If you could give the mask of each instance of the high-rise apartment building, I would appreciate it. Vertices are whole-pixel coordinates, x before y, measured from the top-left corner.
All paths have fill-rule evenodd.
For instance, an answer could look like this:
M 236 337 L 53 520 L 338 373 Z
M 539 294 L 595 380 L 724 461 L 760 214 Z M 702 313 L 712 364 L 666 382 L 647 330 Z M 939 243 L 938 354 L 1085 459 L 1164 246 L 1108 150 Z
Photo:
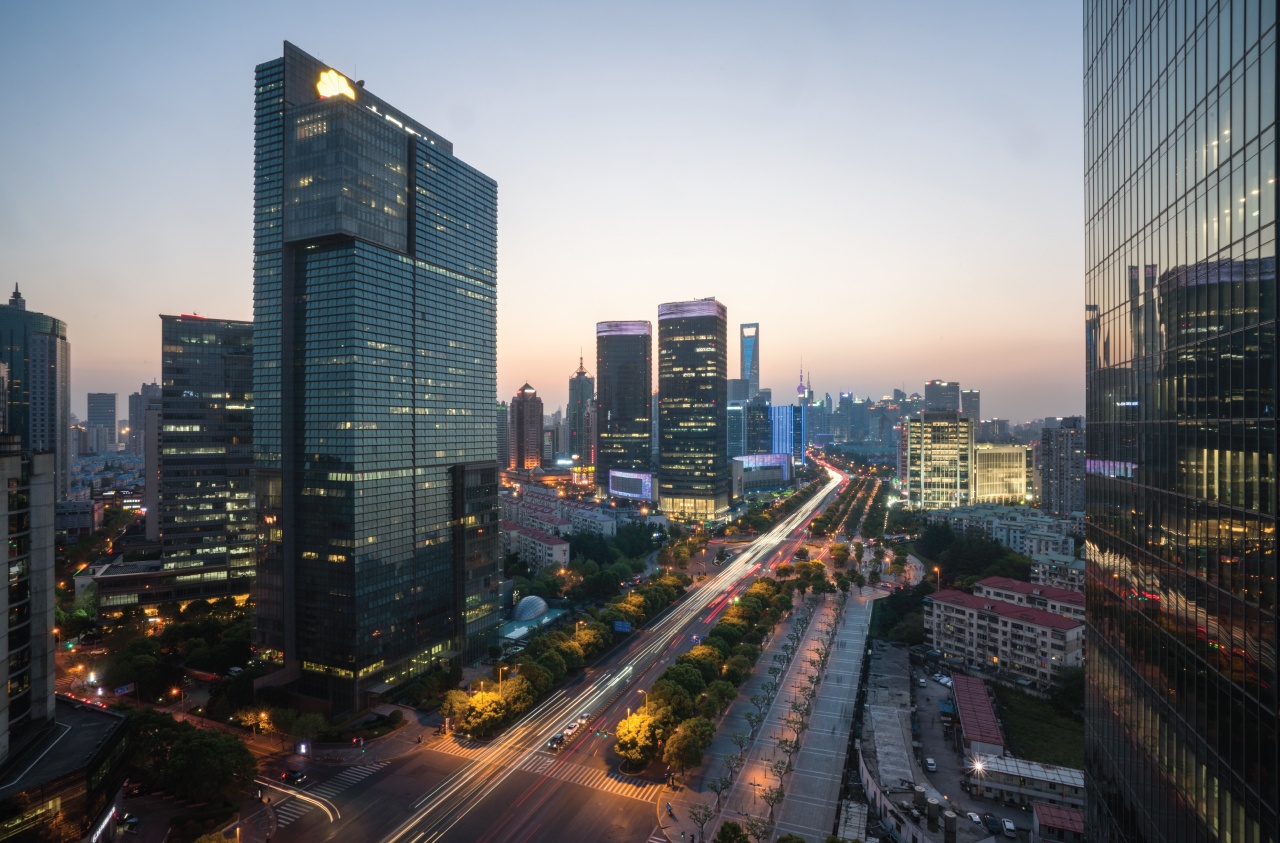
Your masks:
M 213 593 L 208 584 L 225 585 L 225 594 L 248 595 L 254 573 L 257 524 L 253 494 L 253 323 L 188 315 L 162 315 L 162 361 L 159 457 L 159 524 L 164 568 L 187 570 L 194 586 L 197 579 L 205 586 L 197 591 L 206 597 Z
M 88 393 L 87 400 L 88 404 L 87 423 L 91 437 L 97 436 L 101 438 L 95 446 L 97 450 L 113 451 L 118 442 L 117 434 L 118 406 L 117 393 Z
M 544 463 L 544 429 L 543 404 L 535 388 L 526 382 L 514 395 L 509 405 L 509 457 L 508 468 L 515 470 L 531 470 L 541 467 Z
M 913 509 L 930 509 L 954 507 L 967 503 L 970 498 L 974 455 L 973 422 L 956 411 L 926 411 L 918 415 L 906 417 L 903 421 L 901 467 L 909 504 Z
M 495 429 L 492 404 L 496 390 L 496 182 L 454 156 L 451 142 L 324 63 L 286 42 L 282 57 L 257 65 L 255 95 L 254 415 L 255 491 L 263 540 L 255 586 L 257 645 L 299 692 L 328 700 L 334 713 L 365 708 L 370 693 L 454 661 L 482 656 L 497 625 L 501 557 L 486 540 L 497 528 Z
M 747 381 L 746 388 L 747 392 L 745 400 L 749 400 L 760 392 L 760 340 L 758 323 L 745 323 L 740 325 L 740 379 Z
M 703 520 L 718 518 L 728 509 L 730 488 L 726 425 L 727 311 L 724 305 L 713 298 L 659 305 L 659 414 L 661 419 L 659 453 L 659 506 L 670 517 Z
M 140 455 L 145 454 L 145 416 L 147 407 L 154 401 L 158 401 L 161 396 L 161 385 L 154 382 L 150 384 L 142 384 L 139 391 L 128 395 L 128 422 L 129 432 L 127 444 L 127 449 L 131 454 Z
M 1069 516 L 1072 512 L 1085 512 L 1085 475 L 1086 463 L 1085 420 L 1080 417 L 1067 417 L 1060 420 L 1059 427 L 1042 429 L 1040 441 L 1041 491 L 1040 507 L 1047 512 L 1062 516 Z
M 586 371 L 580 357 L 580 365 L 569 381 L 568 402 L 566 409 L 567 451 L 575 460 L 575 466 L 595 466 L 595 380 Z
M 980 390 L 974 389 L 968 390 L 961 390 L 960 397 L 962 414 L 969 418 L 976 424 L 981 420 L 981 394 Z
M 1241 0 L 1201 3 L 1089 2 L 1084 5 L 1084 101 L 1086 296 L 1086 575 L 1087 619 L 1085 767 L 1090 841 L 1267 843 L 1280 837 L 1280 743 L 1277 617 L 1276 243 L 1276 3 Z
M 70 354 L 66 324 L 58 319 L 26 309 L 26 302 L 16 287 L 6 305 L 0 305 L 0 361 L 8 366 L 8 376 L 6 430 L 21 437 L 23 453 L 51 452 L 55 456 L 55 492 L 58 500 L 66 499 L 70 488 Z
M 959 383 L 939 380 L 932 380 L 925 383 L 923 411 L 954 412 L 961 412 L 961 392 Z

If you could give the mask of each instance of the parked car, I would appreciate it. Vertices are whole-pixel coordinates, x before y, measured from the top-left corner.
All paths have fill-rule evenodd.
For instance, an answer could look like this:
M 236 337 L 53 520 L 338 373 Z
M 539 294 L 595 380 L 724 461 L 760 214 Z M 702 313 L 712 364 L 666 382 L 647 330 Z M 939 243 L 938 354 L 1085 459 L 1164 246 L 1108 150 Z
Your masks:
M 1002 820 L 1003 835 L 1007 838 L 1012 838 L 1016 839 L 1018 836 L 1017 830 L 1015 824 L 1007 818 Z
M 983 823 L 982 818 L 976 813 L 972 812 L 968 812 L 967 816 L 970 821 L 978 825 L 982 825 Z
M 925 767 L 927 771 L 932 772 L 937 772 L 937 765 L 935 759 L 931 757 L 925 758 Z
M 919 687 L 926 687 L 927 683 L 926 680 L 922 677 L 918 678 L 918 683 Z
M 1000 834 L 1002 829 L 1000 821 L 992 814 L 988 812 L 982 815 L 983 822 L 987 830 L 992 834 Z

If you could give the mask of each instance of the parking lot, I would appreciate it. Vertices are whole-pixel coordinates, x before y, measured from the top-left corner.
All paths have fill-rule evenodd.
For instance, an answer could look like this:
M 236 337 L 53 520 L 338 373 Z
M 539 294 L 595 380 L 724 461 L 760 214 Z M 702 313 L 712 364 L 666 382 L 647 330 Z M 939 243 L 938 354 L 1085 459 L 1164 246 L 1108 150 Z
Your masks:
M 1016 808 L 1010 808 L 973 798 L 961 789 L 965 768 L 965 761 L 944 736 L 943 724 L 938 712 L 939 702 L 950 697 L 950 689 L 930 678 L 930 672 L 915 666 L 912 680 L 916 685 L 916 704 L 920 719 L 922 756 L 935 760 L 937 771 L 924 771 L 931 784 L 959 809 L 962 827 L 978 828 L 965 816 L 969 811 L 977 814 L 992 813 L 998 820 L 1009 819 L 1017 826 L 1019 840 L 1029 841 L 1032 813 Z M 926 680 L 924 688 L 919 686 L 920 677 Z M 1000 834 L 997 839 L 1009 839 Z

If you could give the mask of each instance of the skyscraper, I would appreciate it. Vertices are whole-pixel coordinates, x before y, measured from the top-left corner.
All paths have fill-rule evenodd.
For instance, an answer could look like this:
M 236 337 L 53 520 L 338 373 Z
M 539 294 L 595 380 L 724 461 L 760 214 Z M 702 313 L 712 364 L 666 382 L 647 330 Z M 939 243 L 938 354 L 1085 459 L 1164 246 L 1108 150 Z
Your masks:
M 568 404 L 566 409 L 568 440 L 568 452 L 576 457 L 575 464 L 581 466 L 595 466 L 595 437 L 594 433 L 595 397 L 595 380 L 586 372 L 581 356 L 579 367 L 569 381 Z
M 219 586 L 225 582 L 225 594 L 247 595 L 254 574 L 257 527 L 253 495 L 253 322 L 162 315 L 162 360 L 158 505 L 163 564 L 166 569 L 202 569 L 191 573 Z
M 1044 428 L 1041 433 L 1041 445 L 1040 452 L 1042 489 L 1040 507 L 1047 512 L 1061 516 L 1085 511 L 1085 487 L 1086 451 L 1084 418 L 1079 417 L 1065 417 L 1056 428 Z
M 1091 841 L 1275 841 L 1280 833 L 1277 648 L 1276 483 L 1276 3 L 1253 0 L 1210 3 L 1120 3 L 1093 1 L 1084 6 L 1086 325 L 1086 567 L 1087 623 L 1085 768 Z
M 127 449 L 130 453 L 137 455 L 143 455 L 145 451 L 145 416 L 147 407 L 154 401 L 158 401 L 161 396 L 161 385 L 154 382 L 150 384 L 142 384 L 139 391 L 128 395 L 128 419 L 129 433 Z
M 980 390 L 974 389 L 968 390 L 961 390 L 960 397 L 961 405 L 960 409 L 963 414 L 976 424 L 981 420 L 981 394 Z
M 116 393 L 88 393 L 87 402 L 88 409 L 87 422 L 91 438 L 97 436 L 101 438 L 95 440 L 94 449 L 100 451 L 114 451 L 118 441 L 117 435 L 118 405 Z
M 497 527 L 495 423 L 496 182 L 454 156 L 452 143 L 327 65 L 286 42 L 282 57 L 257 65 L 255 94 L 254 417 L 255 490 L 263 541 L 256 580 L 256 638 L 262 655 L 282 665 L 278 679 L 309 695 L 328 699 L 334 713 L 364 708 L 370 689 L 398 683 L 451 661 L 475 659 L 485 651 L 496 623 L 501 564 L 485 541 Z M 462 534 L 455 519 L 467 511 Z
M 959 383 L 939 380 L 932 380 L 925 383 L 924 404 L 923 411 L 961 412 L 961 395 Z
M 70 490 L 70 355 L 66 324 L 58 319 L 26 309 L 26 302 L 16 287 L 7 304 L 0 306 L 0 359 L 8 368 L 7 413 L 6 431 L 20 436 L 24 453 L 53 452 L 55 459 L 55 493 L 58 500 L 65 500 Z
M 704 520 L 720 517 L 729 508 L 730 474 L 727 456 L 726 383 L 727 354 L 726 349 L 727 309 L 713 298 L 659 305 L 659 391 L 660 395 L 659 504 L 662 511 L 671 517 Z
M 645 472 L 651 470 L 653 441 L 652 420 L 652 324 L 647 321 L 615 321 L 596 323 L 596 370 L 597 374 L 596 415 L 597 446 L 596 455 L 596 479 L 599 487 L 608 488 L 610 471 Z
M 766 396 L 767 391 L 756 394 L 744 407 L 745 443 L 745 455 L 755 455 L 773 453 L 771 407 Z
M 516 393 L 509 405 L 509 461 L 508 468 L 516 470 L 529 470 L 541 467 L 544 461 L 544 432 L 543 404 L 535 388 L 526 382 Z
M 506 402 L 497 402 L 495 408 L 497 455 L 497 461 L 500 467 L 509 467 L 510 460 L 509 410 Z
M 745 323 L 740 326 L 740 378 L 747 381 L 747 391 L 746 400 L 753 398 L 760 390 L 760 368 L 759 323 Z
M 970 499 L 974 456 L 974 423 L 956 411 L 927 411 L 917 416 L 906 417 L 903 421 L 901 468 L 909 504 L 914 509 L 929 509 L 953 507 L 967 503 Z

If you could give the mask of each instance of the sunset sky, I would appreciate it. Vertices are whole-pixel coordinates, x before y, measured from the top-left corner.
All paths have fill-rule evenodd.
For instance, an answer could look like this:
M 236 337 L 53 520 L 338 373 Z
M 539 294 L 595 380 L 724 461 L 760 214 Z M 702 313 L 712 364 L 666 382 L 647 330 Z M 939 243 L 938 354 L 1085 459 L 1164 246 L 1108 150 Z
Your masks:
M 731 374 L 737 375 L 737 323 L 761 322 L 762 384 L 790 396 L 803 359 L 816 391 L 880 395 L 942 377 L 982 391 L 983 415 L 1018 419 L 1083 412 L 1083 331 L 1081 11 L 1079 3 L 535 3 L 227 3 L 212 4 L 9 4 L 0 31 L 0 161 L 0 284 L 20 284 L 29 308 L 67 320 L 72 348 L 73 412 L 84 415 L 87 391 L 130 392 L 159 375 L 160 313 L 252 319 L 251 241 L 253 65 L 279 56 L 286 38 L 453 141 L 457 155 L 499 182 L 499 396 L 503 401 L 528 380 L 551 408 L 563 403 L 582 348 L 593 370 L 595 322 L 655 318 L 660 302 L 715 295 L 729 307 Z

